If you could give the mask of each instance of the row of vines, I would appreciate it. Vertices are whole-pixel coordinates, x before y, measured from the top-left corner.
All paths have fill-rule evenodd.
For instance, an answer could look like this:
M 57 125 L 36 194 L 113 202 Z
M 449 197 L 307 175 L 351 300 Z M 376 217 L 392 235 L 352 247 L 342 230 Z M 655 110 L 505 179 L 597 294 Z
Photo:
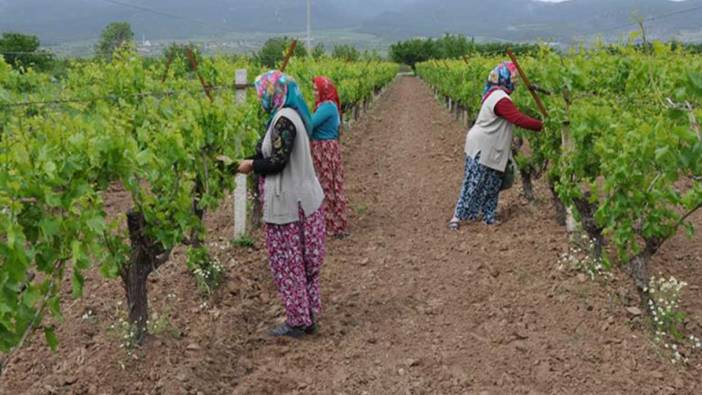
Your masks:
M 61 81 L 31 70 L 16 71 L 0 60 L 0 250 L 0 352 L 15 350 L 36 327 L 43 330 L 48 344 L 54 347 L 57 341 L 53 327 L 43 319 L 48 314 L 60 319 L 62 300 L 61 283 L 70 275 L 74 298 L 83 294 L 86 271 L 98 267 L 106 278 L 121 278 L 126 293 L 128 314 L 137 342 L 144 338 L 148 317 L 147 276 L 168 260 L 172 249 L 179 245 L 188 245 L 188 264 L 195 272 L 208 264 L 203 214 L 218 207 L 234 187 L 233 167 L 222 161 L 221 157 L 242 158 L 251 153 L 265 123 L 254 93 L 249 92 L 244 103 L 236 104 L 234 77 L 237 69 L 247 68 L 250 80 L 264 70 L 246 60 L 222 57 L 204 58 L 195 68 L 183 57 L 172 61 L 146 62 L 127 47 L 116 54 L 111 62 L 75 62 Z M 367 100 L 396 76 L 397 65 L 379 62 L 350 63 L 334 60 L 292 59 L 287 71 L 297 79 L 310 101 L 312 75 L 324 74 L 337 81 L 344 105 L 350 107 Z M 105 193 L 118 185 L 129 193 L 133 204 L 126 216 L 109 217 L 104 209 Z
M 681 231 L 694 232 L 689 216 L 702 208 L 702 137 L 698 120 L 702 115 L 702 57 L 674 49 L 664 43 L 654 43 L 647 49 L 624 46 L 613 48 L 575 49 L 563 55 L 544 47 L 538 54 L 519 58 L 520 64 L 542 97 L 549 112 L 543 134 L 517 130 L 513 149 L 526 196 L 533 200 L 531 181 L 543 176 L 550 187 L 555 203 L 557 220 L 565 226 L 566 208 L 571 208 L 580 227 L 592 241 L 593 255 L 607 266 L 620 265 L 633 277 L 644 307 L 656 318 L 656 311 L 666 310 L 652 294 L 656 287 L 651 281 L 648 267 L 651 259 L 666 241 Z M 485 79 L 491 69 L 507 57 L 472 57 L 458 60 L 438 60 L 417 64 L 417 73 L 436 90 L 437 95 L 449 98 L 461 108 L 477 116 Z M 537 116 L 530 94 L 522 85 L 513 95 L 514 102 L 533 116 Z M 518 150 L 526 142 L 529 150 Z

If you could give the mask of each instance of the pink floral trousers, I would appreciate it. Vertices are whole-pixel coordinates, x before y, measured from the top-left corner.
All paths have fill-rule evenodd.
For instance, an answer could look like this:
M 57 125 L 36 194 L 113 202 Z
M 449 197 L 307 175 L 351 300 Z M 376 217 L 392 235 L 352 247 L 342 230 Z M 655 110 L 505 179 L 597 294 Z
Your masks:
M 311 313 L 318 317 L 321 311 L 320 275 L 326 252 L 325 248 L 326 236 L 324 206 L 307 217 L 301 207 L 299 211 L 300 221 L 283 225 L 265 224 L 266 239 L 270 269 L 280 297 L 286 310 L 287 324 L 296 327 L 307 327 L 313 324 Z M 261 177 L 259 185 L 261 198 L 265 187 L 265 178 Z
M 300 221 L 294 223 L 282 225 L 266 224 L 266 237 L 270 268 L 280 297 L 285 307 L 288 326 L 312 326 L 311 314 L 319 315 L 321 311 L 320 274 L 325 255 L 325 241 L 326 235 L 324 209 L 320 208 L 313 214 L 305 218 L 304 213 L 300 210 Z

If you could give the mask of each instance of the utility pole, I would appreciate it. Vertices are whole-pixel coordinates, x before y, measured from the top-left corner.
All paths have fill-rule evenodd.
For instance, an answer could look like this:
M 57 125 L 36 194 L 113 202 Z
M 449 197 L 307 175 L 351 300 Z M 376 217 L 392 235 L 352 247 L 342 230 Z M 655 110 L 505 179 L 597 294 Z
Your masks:
M 312 54 L 312 47 L 311 26 L 311 0 L 307 0 L 307 40 L 306 38 L 307 44 L 307 50 L 308 54 Z

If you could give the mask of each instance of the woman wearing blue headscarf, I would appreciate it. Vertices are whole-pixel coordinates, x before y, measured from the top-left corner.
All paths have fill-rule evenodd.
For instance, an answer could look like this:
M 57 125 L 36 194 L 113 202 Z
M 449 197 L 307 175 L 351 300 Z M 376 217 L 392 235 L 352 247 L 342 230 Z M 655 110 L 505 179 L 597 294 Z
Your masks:
M 484 89 L 481 109 L 474 125 L 467 134 L 465 148 L 465 170 L 464 179 L 453 217 L 449 223 L 449 229 L 458 230 L 461 221 L 476 221 L 482 213 L 483 222 L 489 225 L 497 224 L 496 213 L 504 173 L 511 156 L 511 147 L 514 125 L 538 132 L 544 127 L 542 122 L 522 114 L 513 104 L 510 95 L 515 89 L 516 66 L 511 62 L 503 62 L 491 71 Z
M 241 162 L 238 171 L 245 174 L 252 172 L 260 176 L 259 190 L 262 198 L 267 247 L 271 272 L 286 310 L 286 322 L 270 331 L 273 336 L 301 337 L 316 332 L 315 321 L 321 310 L 320 285 L 320 272 L 325 256 L 325 219 L 323 206 L 324 193 L 315 173 L 308 134 L 311 130 L 311 121 L 308 109 L 297 85 L 290 77 L 278 71 L 272 71 L 258 77 L 255 85 L 263 108 L 270 116 L 266 133 L 258 144 L 255 158 Z

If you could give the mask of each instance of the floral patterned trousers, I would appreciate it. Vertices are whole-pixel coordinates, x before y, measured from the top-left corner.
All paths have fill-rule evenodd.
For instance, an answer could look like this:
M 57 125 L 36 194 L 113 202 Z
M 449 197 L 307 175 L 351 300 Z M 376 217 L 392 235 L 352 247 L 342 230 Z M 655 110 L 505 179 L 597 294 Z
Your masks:
M 288 325 L 296 327 L 313 325 L 311 314 L 319 315 L 321 311 L 320 278 L 320 273 L 325 257 L 325 231 L 324 208 L 320 208 L 313 214 L 306 217 L 300 208 L 300 221 L 284 225 L 266 224 L 266 238 L 270 268 L 281 299 L 285 307 Z
M 473 221 L 477 220 L 482 211 L 483 219 L 487 224 L 491 224 L 495 223 L 500 190 L 502 185 L 502 172 L 487 167 L 479 163 L 480 153 L 473 159 L 466 155 L 465 162 L 465 172 L 464 179 L 456 206 L 454 216 L 462 221 L 469 220 Z
M 347 224 L 347 207 L 348 203 L 344 190 L 344 175 L 342 163 L 340 145 L 337 140 L 327 140 L 323 141 L 312 141 L 311 144 L 313 159 L 318 178 L 325 194 L 325 202 L 324 202 L 326 221 L 326 227 L 329 235 L 338 236 L 342 235 L 346 232 Z

